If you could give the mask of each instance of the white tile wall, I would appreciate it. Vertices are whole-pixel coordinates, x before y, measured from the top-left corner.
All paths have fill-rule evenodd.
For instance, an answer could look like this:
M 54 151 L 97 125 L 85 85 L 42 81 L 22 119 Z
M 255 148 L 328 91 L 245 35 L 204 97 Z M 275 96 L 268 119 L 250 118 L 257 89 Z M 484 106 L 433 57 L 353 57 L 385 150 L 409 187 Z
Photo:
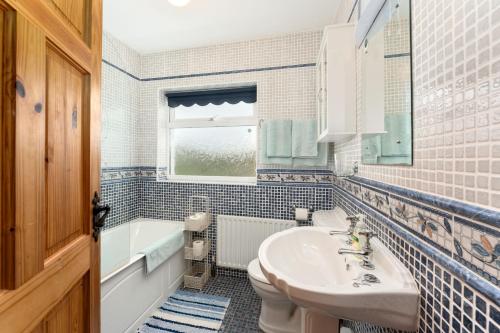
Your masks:
M 315 62 L 321 36 L 319 32 L 305 32 L 271 38 L 231 43 L 195 48 L 169 51 L 144 55 L 142 59 L 142 74 L 144 78 L 215 72 L 270 67 Z
M 500 0 L 438 0 L 434 1 L 412 1 L 413 74 L 414 86 L 414 165 L 409 167 L 359 165 L 361 176 L 426 192 L 469 202 L 487 207 L 500 208 Z M 347 165 L 360 160 L 360 135 L 353 139 L 335 145 L 335 153 Z
M 108 64 L 104 63 L 102 67 L 102 108 L 101 163 L 103 168 L 116 167 L 124 167 L 139 166 L 137 140 L 140 111 L 140 82 Z M 125 70 L 133 75 L 140 75 L 140 58 L 138 54 L 105 32 L 103 39 L 103 59 Z
M 103 104 L 103 167 L 128 165 L 157 166 L 157 156 L 160 167 L 165 164 L 166 142 L 167 138 L 164 131 L 158 131 L 161 117 L 166 113 L 162 92 L 166 90 L 193 89 L 249 84 L 257 84 L 257 116 L 261 119 L 284 118 L 312 118 L 316 115 L 314 94 L 315 74 L 315 66 L 193 77 L 173 79 L 165 79 L 140 82 L 129 77 L 110 65 L 103 64 L 103 96 L 106 100 Z M 106 33 L 104 41 L 104 59 L 143 79 L 160 78 L 182 75 L 202 74 L 218 72 L 246 70 L 315 63 L 321 39 L 321 32 L 307 32 L 272 38 L 190 49 L 171 51 L 140 56 Z M 138 72 L 138 58 L 141 67 Z M 280 167 L 266 164 L 266 167 Z M 135 114 L 135 118 L 129 114 Z

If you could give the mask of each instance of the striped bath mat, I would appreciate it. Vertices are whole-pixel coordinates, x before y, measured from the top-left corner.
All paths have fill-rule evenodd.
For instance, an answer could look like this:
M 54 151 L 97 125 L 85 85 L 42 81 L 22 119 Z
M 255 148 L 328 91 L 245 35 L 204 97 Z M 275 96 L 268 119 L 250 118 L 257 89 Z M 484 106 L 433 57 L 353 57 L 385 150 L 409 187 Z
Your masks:
M 190 292 L 182 290 L 178 290 L 173 295 L 168 298 L 166 302 L 147 319 L 145 323 L 139 331 L 142 333 L 161 333 L 165 332 L 184 333 L 209 333 L 218 332 L 220 328 L 230 302 L 230 298 L 216 296 L 200 293 Z

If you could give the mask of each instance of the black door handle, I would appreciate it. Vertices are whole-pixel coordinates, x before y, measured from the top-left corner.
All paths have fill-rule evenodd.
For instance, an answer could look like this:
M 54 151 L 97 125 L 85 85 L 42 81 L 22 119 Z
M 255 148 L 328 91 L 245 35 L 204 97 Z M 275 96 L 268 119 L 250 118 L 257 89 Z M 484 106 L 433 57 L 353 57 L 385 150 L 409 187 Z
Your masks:
M 109 214 L 111 210 L 110 206 L 106 204 L 105 205 L 100 202 L 101 199 L 96 191 L 94 197 L 92 201 L 93 207 L 93 236 L 96 242 L 100 233 L 105 224 L 105 220 Z

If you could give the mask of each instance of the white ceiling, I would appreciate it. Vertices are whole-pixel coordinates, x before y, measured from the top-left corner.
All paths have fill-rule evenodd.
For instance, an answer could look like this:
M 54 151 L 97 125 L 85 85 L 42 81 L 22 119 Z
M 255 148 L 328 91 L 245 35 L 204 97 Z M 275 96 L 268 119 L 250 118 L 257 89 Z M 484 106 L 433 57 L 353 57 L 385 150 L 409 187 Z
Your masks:
M 319 30 L 332 22 L 338 7 L 340 0 L 193 0 L 185 7 L 174 7 L 166 0 L 103 0 L 103 11 L 104 30 L 140 53 L 147 53 L 164 50 L 188 48 L 269 37 L 295 32 Z

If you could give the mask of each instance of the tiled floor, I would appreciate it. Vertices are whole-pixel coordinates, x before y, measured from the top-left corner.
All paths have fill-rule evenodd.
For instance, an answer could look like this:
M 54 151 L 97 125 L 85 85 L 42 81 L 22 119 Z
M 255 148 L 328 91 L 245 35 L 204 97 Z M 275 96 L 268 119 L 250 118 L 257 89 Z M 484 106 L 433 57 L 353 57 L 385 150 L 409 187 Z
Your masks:
M 260 313 L 261 301 L 258 295 L 256 294 L 247 278 L 243 278 L 222 276 L 217 276 L 208 281 L 202 292 L 213 295 L 223 296 L 231 298 L 230 305 L 224 319 L 221 332 L 232 333 L 243 333 L 262 332 L 258 326 L 258 321 Z

